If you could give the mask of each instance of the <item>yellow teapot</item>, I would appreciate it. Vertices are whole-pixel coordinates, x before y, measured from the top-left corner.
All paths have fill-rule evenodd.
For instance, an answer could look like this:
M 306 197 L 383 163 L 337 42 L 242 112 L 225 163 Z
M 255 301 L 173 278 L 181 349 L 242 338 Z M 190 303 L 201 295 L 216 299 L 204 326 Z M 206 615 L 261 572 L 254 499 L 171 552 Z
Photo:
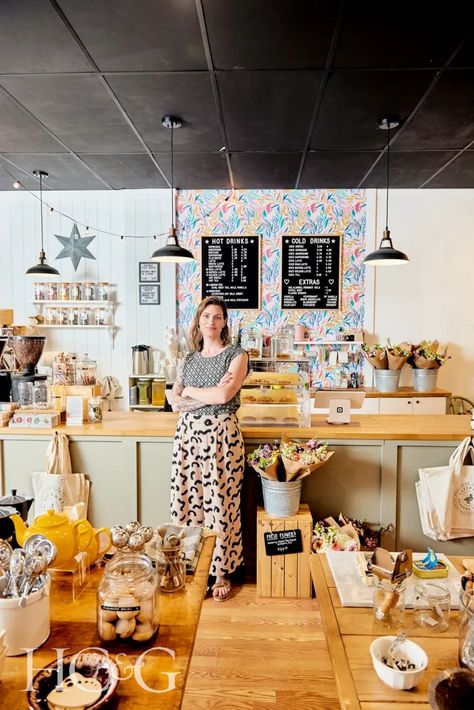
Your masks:
M 92 539 L 85 549 L 88 556 L 88 564 L 90 565 L 94 564 L 97 560 L 109 550 L 112 545 L 110 530 L 105 527 L 95 529 L 91 527 L 92 535 Z
M 27 539 L 35 534 L 41 534 L 55 544 L 57 549 L 57 556 L 54 563 L 55 567 L 63 566 L 72 560 L 75 555 L 86 549 L 93 539 L 94 530 L 87 520 L 81 520 L 70 522 L 66 514 L 51 509 L 36 518 L 28 528 L 18 514 L 12 516 L 15 528 L 15 533 L 18 543 L 23 546 Z

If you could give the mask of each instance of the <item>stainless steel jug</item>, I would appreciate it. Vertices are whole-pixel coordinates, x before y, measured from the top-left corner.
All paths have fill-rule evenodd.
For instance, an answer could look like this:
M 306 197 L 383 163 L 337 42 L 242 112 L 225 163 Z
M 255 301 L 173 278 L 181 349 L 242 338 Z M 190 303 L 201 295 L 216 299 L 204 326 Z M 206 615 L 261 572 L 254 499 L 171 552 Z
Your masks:
M 132 375 L 143 375 L 148 374 L 149 370 L 149 354 L 150 346 L 142 345 L 138 345 L 132 346 Z

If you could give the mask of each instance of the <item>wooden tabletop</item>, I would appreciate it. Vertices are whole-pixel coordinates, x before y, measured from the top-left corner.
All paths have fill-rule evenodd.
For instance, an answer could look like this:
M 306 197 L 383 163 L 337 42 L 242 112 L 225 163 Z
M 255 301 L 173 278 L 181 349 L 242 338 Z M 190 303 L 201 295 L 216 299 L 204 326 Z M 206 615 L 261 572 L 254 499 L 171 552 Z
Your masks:
M 413 389 L 413 387 L 403 386 L 392 392 L 382 392 L 373 387 L 364 387 L 336 390 L 336 391 L 347 392 L 365 392 L 366 398 L 380 398 L 415 397 L 419 398 L 432 397 L 442 397 L 446 398 L 452 395 L 451 391 L 438 388 L 428 391 L 420 392 Z M 315 391 L 311 391 L 311 397 L 315 397 Z M 334 389 L 324 390 L 325 391 L 335 392 Z
M 370 644 L 376 637 L 392 633 L 374 627 L 373 608 L 342 607 L 325 554 L 313 554 L 310 559 L 311 574 L 325 631 L 328 650 L 332 662 L 341 710 L 428 710 L 427 692 L 431 679 L 442 670 L 458 666 L 458 611 L 451 611 L 450 627 L 446 632 L 438 633 L 423 629 L 413 624 L 413 609 L 406 609 L 404 628 L 409 638 L 422 647 L 428 655 L 428 667 L 419 685 L 410 691 L 395 690 L 383 683 L 377 676 L 373 667 L 370 652 Z M 450 561 L 462 572 L 461 557 L 449 557 Z
M 316 414 L 311 417 L 311 428 L 289 428 L 285 430 L 288 435 L 303 439 L 314 437 L 330 439 L 414 440 L 459 441 L 472 434 L 469 415 L 362 415 L 352 414 L 350 425 L 329 425 L 324 414 Z M 95 424 L 85 423 L 79 426 L 60 426 L 56 429 L 0 428 L 0 439 L 7 437 L 51 436 L 55 430 L 73 437 L 136 437 L 140 438 L 157 437 L 173 438 L 175 432 L 178 415 L 174 413 L 122 412 L 106 413 L 102 422 Z M 281 437 L 282 427 L 258 426 L 254 427 L 242 426 L 243 438 L 263 440 Z
M 203 600 L 205 595 L 210 565 L 215 542 L 214 534 L 205 538 L 195 574 L 188 577 L 185 591 L 160 594 L 160 625 L 158 633 L 152 641 L 137 646 L 112 644 L 105 645 L 98 638 L 96 631 L 96 588 L 104 569 L 91 570 L 91 582 L 77 603 L 72 603 L 70 593 L 64 585 L 53 582 L 51 590 L 51 633 L 49 639 L 34 654 L 34 672 L 56 659 L 55 648 L 63 648 L 65 655 L 90 647 L 104 647 L 119 664 L 121 677 L 130 676 L 130 669 L 140 655 L 148 649 L 157 648 L 170 649 L 175 655 L 174 661 L 166 651 L 157 650 L 147 654 L 141 669 L 144 684 L 156 690 L 166 690 L 170 685 L 170 674 L 176 674 L 175 689 L 158 694 L 145 691 L 133 677 L 120 681 L 111 709 L 119 706 L 121 710 L 143 710 L 158 706 L 164 710 L 178 710 L 181 706 Z M 4 674 L 0 688 L 1 708 L 20 710 L 28 707 L 25 690 L 26 682 L 26 656 L 6 657 Z

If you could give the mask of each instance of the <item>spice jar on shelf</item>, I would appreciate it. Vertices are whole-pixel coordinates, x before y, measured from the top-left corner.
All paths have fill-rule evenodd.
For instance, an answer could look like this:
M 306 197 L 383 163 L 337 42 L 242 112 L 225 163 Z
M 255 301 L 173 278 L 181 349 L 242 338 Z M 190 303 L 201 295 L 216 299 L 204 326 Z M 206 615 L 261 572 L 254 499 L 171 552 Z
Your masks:
M 59 310 L 54 307 L 48 307 L 46 310 L 46 323 L 49 325 L 57 325 L 58 323 L 58 311 Z
M 59 294 L 59 299 L 63 301 L 68 301 L 69 299 L 70 294 L 69 283 L 65 282 L 63 282 L 59 284 L 59 289 L 58 296 Z
M 67 325 L 72 326 L 78 325 L 78 309 L 74 308 L 70 308 L 68 309 L 67 310 Z
M 83 299 L 82 298 L 82 284 L 78 282 L 74 282 L 69 284 L 69 290 L 70 294 L 69 299 L 70 300 L 74 301 Z
M 132 553 L 115 555 L 105 566 L 104 573 L 97 592 L 97 629 L 100 639 L 105 642 L 124 641 L 128 643 L 138 643 L 150 640 L 159 628 L 159 586 L 158 575 L 147 555 Z
M 75 369 L 76 373 L 76 385 L 94 385 L 97 381 L 96 377 L 97 369 L 97 361 L 89 358 L 86 353 L 81 359 L 77 360 Z
M 67 323 L 67 309 L 63 308 L 57 308 L 57 324 L 60 325 L 66 325 Z
M 86 307 L 80 307 L 78 315 L 78 319 L 79 325 L 84 326 L 90 325 L 91 323 L 91 316 L 92 314 L 90 309 Z
M 95 310 L 95 321 L 96 325 L 101 325 L 105 326 L 110 324 L 110 313 L 108 309 L 104 307 L 100 307 Z
M 34 298 L 36 301 L 41 300 L 45 300 L 46 298 L 46 294 L 45 290 L 46 284 L 42 282 L 35 282 L 34 285 Z
M 48 289 L 48 299 L 46 300 L 57 300 L 58 298 L 58 284 L 53 282 L 48 284 L 47 283 Z
M 91 301 L 94 300 L 94 284 L 90 282 L 84 282 L 82 292 L 82 296 L 83 300 L 87 300 Z
M 96 300 L 101 301 L 107 301 L 108 299 L 108 290 L 109 284 L 106 282 L 99 282 L 96 286 Z

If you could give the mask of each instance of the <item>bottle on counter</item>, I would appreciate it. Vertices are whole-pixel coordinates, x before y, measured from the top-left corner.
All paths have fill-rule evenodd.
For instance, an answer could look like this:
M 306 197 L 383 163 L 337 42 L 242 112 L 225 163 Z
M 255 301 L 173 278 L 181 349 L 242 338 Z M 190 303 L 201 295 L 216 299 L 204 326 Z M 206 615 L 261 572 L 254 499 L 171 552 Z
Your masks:
M 154 378 L 152 382 L 152 406 L 164 406 L 165 402 L 165 396 L 166 382 L 165 378 Z

